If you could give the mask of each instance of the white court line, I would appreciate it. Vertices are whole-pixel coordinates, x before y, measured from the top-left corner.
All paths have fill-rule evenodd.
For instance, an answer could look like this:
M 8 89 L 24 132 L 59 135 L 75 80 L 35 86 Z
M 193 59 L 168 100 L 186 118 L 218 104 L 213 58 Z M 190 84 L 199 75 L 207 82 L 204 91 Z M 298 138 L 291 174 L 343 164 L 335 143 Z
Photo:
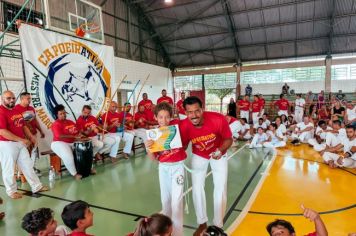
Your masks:
M 233 156 L 243 149 L 246 145 L 247 147 L 247 144 L 245 144 L 233 153 L 227 157 L 227 160 L 230 160 L 232 156 Z M 189 188 L 184 192 L 182 197 L 183 197 L 191 191 L 192 191 L 192 186 Z M 212 174 L 212 169 L 209 173 L 207 173 L 206 177 L 204 178 L 206 178 Z
M 273 151 L 273 156 L 270 162 L 262 175 L 261 179 L 260 180 L 255 188 L 254 192 L 253 192 L 245 206 L 239 215 L 236 219 L 229 227 L 226 232 L 229 236 L 230 235 L 232 234 L 234 230 L 236 230 L 239 225 L 245 217 L 250 209 L 258 194 L 266 178 L 269 174 L 269 172 L 276 158 L 277 154 L 277 150 L 275 148 Z

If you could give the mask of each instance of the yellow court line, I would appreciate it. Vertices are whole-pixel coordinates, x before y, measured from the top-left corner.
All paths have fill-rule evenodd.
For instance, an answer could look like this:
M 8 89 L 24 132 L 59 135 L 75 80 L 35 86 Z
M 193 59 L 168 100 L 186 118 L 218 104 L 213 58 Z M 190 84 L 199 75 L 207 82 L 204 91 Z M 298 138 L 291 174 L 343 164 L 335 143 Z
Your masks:
M 320 155 L 305 144 L 298 147 L 287 146 L 287 148 L 279 149 L 268 173 L 266 172 L 264 176 L 264 181 L 261 180 L 249 202 L 240 215 L 228 231 L 229 235 L 247 236 L 256 235 L 268 235 L 265 226 L 270 222 L 277 218 L 282 218 L 291 221 L 297 230 L 297 235 L 303 235 L 313 231 L 314 225 L 307 220 L 302 216 L 300 206 L 302 203 L 307 207 L 313 208 L 319 212 L 323 212 L 322 217 L 327 226 L 330 235 L 334 236 L 345 235 L 356 230 L 355 218 L 356 212 L 356 175 L 352 173 L 339 169 L 330 169 L 327 165 L 323 164 Z

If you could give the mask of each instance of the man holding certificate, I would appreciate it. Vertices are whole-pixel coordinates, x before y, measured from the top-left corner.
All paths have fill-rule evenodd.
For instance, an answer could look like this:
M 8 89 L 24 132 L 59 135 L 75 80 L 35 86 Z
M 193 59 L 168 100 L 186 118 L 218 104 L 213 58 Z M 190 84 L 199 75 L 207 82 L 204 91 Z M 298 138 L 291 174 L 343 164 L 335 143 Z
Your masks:
M 192 95 L 184 100 L 183 105 L 186 112 L 187 118 L 180 123 L 180 127 L 182 138 L 183 146 L 187 146 L 190 141 L 192 144 L 192 187 L 193 201 L 199 226 L 193 236 L 200 235 L 207 227 L 208 218 L 206 211 L 206 200 L 204 188 L 206 173 L 210 163 L 213 177 L 214 189 L 214 215 L 213 224 L 219 227 L 223 227 L 223 218 L 226 210 L 227 190 L 227 178 L 228 174 L 227 157 L 226 152 L 233 142 L 231 132 L 228 123 L 223 115 L 213 112 L 207 112 L 203 111 L 201 99 Z

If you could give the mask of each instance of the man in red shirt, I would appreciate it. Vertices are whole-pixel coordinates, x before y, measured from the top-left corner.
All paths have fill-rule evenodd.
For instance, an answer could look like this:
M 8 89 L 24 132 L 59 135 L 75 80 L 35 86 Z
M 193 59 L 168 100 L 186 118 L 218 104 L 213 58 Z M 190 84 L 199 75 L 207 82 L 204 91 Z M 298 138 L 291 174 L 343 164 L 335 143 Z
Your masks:
M 167 96 L 167 92 L 164 88 L 161 93 L 162 95 L 162 97 L 158 98 L 157 103 L 158 104 L 164 102 L 166 102 L 173 106 L 173 99 L 171 97 Z
M 227 190 L 227 179 L 228 169 L 226 152 L 233 142 L 231 132 L 228 123 L 223 115 L 213 112 L 204 112 L 202 106 L 201 100 L 193 95 L 185 99 L 183 104 L 187 115 L 187 119 L 183 120 L 180 125 L 183 145 L 187 146 L 190 141 L 192 144 L 192 151 L 193 155 L 192 160 L 192 179 L 193 201 L 199 226 L 194 235 L 200 235 L 207 227 L 208 218 L 206 210 L 205 189 L 204 191 L 206 173 L 210 163 L 214 181 L 214 216 L 213 223 L 215 226 L 222 227 L 226 208 Z
M 78 117 L 76 124 L 79 131 L 81 133 L 87 137 L 91 139 L 93 146 L 93 156 L 94 154 L 96 160 L 101 160 L 103 154 L 110 151 L 111 147 L 115 144 L 115 140 L 111 138 L 104 138 L 100 136 L 100 129 L 101 129 L 98 121 L 95 117 L 91 115 L 91 110 L 92 110 L 91 106 L 87 105 L 84 105 L 82 109 L 82 115 Z
M 143 100 L 142 100 L 138 103 L 138 107 L 139 106 L 143 105 L 145 109 L 145 113 L 147 111 L 152 111 L 153 102 L 149 99 L 148 98 L 147 93 L 144 93 L 142 94 Z
M 125 125 L 125 134 L 126 132 L 143 140 L 144 143 L 147 139 L 146 130 L 144 129 L 135 129 L 135 121 L 134 117 L 130 112 L 131 108 L 131 104 L 127 102 L 126 104 L 125 102 L 125 113 L 124 111 L 120 112 L 120 120 L 123 121 L 125 116 L 125 122 L 123 122 Z
M 284 98 L 284 94 L 281 94 L 280 97 L 280 99 L 274 102 L 274 106 L 277 106 L 278 108 L 278 115 L 280 116 L 284 114 L 285 115 L 288 117 L 289 113 L 289 101 Z
M 261 111 L 259 115 L 259 117 L 262 117 L 264 113 L 265 109 L 264 111 L 265 105 L 265 99 L 264 99 L 262 94 L 259 94 L 259 101 L 261 105 Z
M 185 93 L 183 90 L 180 95 L 181 95 L 181 99 L 176 103 L 177 112 L 180 120 L 182 120 L 186 118 L 187 117 L 185 113 L 185 111 L 183 106 L 183 102 L 185 99 Z
M 14 177 L 15 165 L 17 165 L 24 175 L 31 187 L 33 193 L 44 191 L 48 191 L 47 187 L 43 186 L 33 169 L 33 162 L 31 161 L 28 149 L 31 145 L 31 141 L 26 138 L 24 131 L 24 122 L 22 114 L 14 109 L 16 98 L 12 91 L 5 91 L 2 95 L 2 104 L 0 107 L 0 162 L 2 170 L 3 181 L 6 189 L 6 193 L 13 199 L 18 199 L 22 197 L 21 193 L 17 192 L 17 185 Z
M 112 101 L 110 104 L 109 110 L 107 113 L 103 114 L 101 118 L 104 123 L 104 129 L 109 133 L 105 135 L 107 136 L 116 139 L 115 146 L 114 144 L 110 152 L 110 156 L 112 160 L 112 162 L 116 162 L 117 160 L 117 152 L 119 147 L 120 141 L 122 138 L 124 140 L 125 144 L 123 151 L 123 155 L 125 159 L 128 159 L 128 156 L 131 152 L 134 137 L 135 136 L 130 133 L 126 132 L 122 133 L 123 127 L 123 114 L 122 116 L 117 112 L 117 108 L 118 106 L 116 102 Z
M 254 100 L 251 105 L 252 115 L 252 120 L 254 125 L 258 123 L 258 119 L 260 118 L 262 108 L 262 104 L 259 99 L 258 95 L 254 95 Z
M 21 113 L 24 119 L 25 124 L 29 129 L 33 136 L 35 142 L 36 138 L 37 132 L 37 129 L 40 133 L 40 137 L 44 139 L 45 135 L 40 126 L 36 118 L 36 114 L 35 110 L 31 105 L 30 107 L 31 99 L 30 93 L 26 92 L 24 92 L 20 94 L 20 103 L 16 105 L 14 109 L 18 112 Z M 32 143 L 33 146 L 32 151 L 30 154 L 31 158 L 33 162 L 35 172 L 40 176 L 41 176 L 40 172 L 41 171 L 35 168 L 35 162 L 37 157 L 38 159 L 38 150 L 37 143 Z
M 249 96 L 245 95 L 243 99 L 244 100 L 239 100 L 237 106 L 238 104 L 239 111 L 240 109 L 240 118 L 246 118 L 247 122 L 249 122 L 249 113 L 250 107 Z

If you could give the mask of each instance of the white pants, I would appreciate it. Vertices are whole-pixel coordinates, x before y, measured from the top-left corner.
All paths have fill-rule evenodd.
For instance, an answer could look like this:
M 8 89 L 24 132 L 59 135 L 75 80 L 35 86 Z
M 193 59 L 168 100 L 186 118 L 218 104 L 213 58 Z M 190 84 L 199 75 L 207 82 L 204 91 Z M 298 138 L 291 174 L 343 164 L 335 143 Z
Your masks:
M 209 164 L 211 168 L 213 177 L 214 189 L 214 216 L 213 223 L 215 226 L 222 227 L 223 225 L 223 220 L 226 209 L 227 197 L 227 187 L 228 165 L 227 156 L 225 155 L 219 160 L 212 159 L 208 160 L 193 153 L 192 162 L 192 167 L 193 171 L 192 176 L 192 187 L 193 201 L 197 218 L 197 223 L 200 224 L 206 223 L 208 220 L 206 209 L 205 182 L 206 174 Z
M 145 143 L 147 140 L 147 138 L 146 129 L 142 128 L 140 128 L 132 130 L 134 135 L 135 136 L 141 139 L 143 139 L 141 140 Z
M 109 156 L 112 158 L 117 158 L 117 155 L 120 143 L 121 137 L 122 136 L 117 133 L 108 133 L 104 135 L 104 137 L 103 142 L 108 144 L 105 146 L 104 144 L 104 150 L 100 150 L 99 153 L 105 153 L 109 152 Z
M 340 167 L 352 168 L 356 168 L 356 160 L 354 160 L 351 158 L 347 158 L 343 159 L 343 161 L 342 165 L 338 164 L 337 161 L 340 156 L 341 155 L 337 155 L 339 154 L 329 152 L 325 152 L 323 155 L 323 158 L 325 162 L 334 161 L 335 164 Z
M 29 153 L 27 149 L 23 144 L 19 142 L 5 141 L 0 141 L 0 165 L 1 163 L 3 181 L 6 189 L 6 193 L 10 196 L 17 191 L 17 184 L 14 177 L 15 165 L 17 164 L 20 170 L 21 170 L 30 186 L 33 193 L 37 192 L 42 188 L 42 184 L 33 169 L 33 163 L 30 157 Z
M 65 166 L 71 175 L 74 176 L 78 173 L 77 172 L 74 161 L 73 148 L 74 143 L 68 143 L 60 141 L 55 141 L 51 143 L 51 147 L 52 151 L 56 153 L 62 160 Z
M 93 155 L 95 156 L 98 152 L 98 151 L 104 147 L 104 144 L 102 140 L 101 142 L 98 138 L 98 136 L 92 136 L 94 137 L 90 137 L 91 142 L 92 140 L 93 150 Z
M 159 176 L 161 196 L 162 210 L 162 214 L 166 215 L 172 219 L 173 223 L 173 236 L 183 236 L 183 194 L 185 177 L 184 172 L 184 168 L 183 161 L 175 163 L 159 163 Z
M 125 130 L 125 132 L 123 133 L 121 132 L 117 133 L 122 139 L 125 143 L 123 151 L 124 153 L 129 154 L 131 153 L 134 137 L 134 134 L 130 132 Z M 124 134 L 123 136 L 121 135 Z
M 286 142 L 284 141 L 280 141 L 276 142 L 267 142 L 263 144 L 264 147 L 269 148 L 275 148 L 282 147 L 286 146 Z
M 278 112 L 278 116 L 280 116 L 284 114 L 285 115 L 288 117 L 288 110 L 279 110 Z
M 313 149 L 318 152 L 319 152 L 325 149 L 326 147 L 326 146 L 325 142 L 324 142 L 320 144 L 317 142 L 315 138 L 312 138 L 308 140 L 308 142 L 312 147 L 313 145 Z
M 259 115 L 259 112 L 253 112 L 252 114 L 252 118 L 253 124 L 257 124 L 258 123 L 258 119 L 261 118 L 257 115 Z
M 35 166 L 36 160 L 38 157 L 38 147 L 37 146 L 33 147 L 33 148 L 31 152 L 30 157 L 32 161 L 34 168 Z
M 241 123 L 239 121 L 235 121 L 229 125 L 233 137 L 238 138 L 239 136 L 238 132 L 241 130 Z
M 187 116 L 183 114 L 179 114 L 179 119 L 182 120 L 187 118 Z
M 302 142 L 304 143 L 308 143 L 308 140 L 312 138 L 313 136 L 313 135 L 312 131 L 306 131 L 308 132 L 303 132 L 300 134 L 298 134 L 292 133 L 291 137 L 294 139 L 298 139 Z
M 299 123 L 303 121 L 304 110 L 302 109 L 295 109 L 295 114 L 294 118 L 297 123 Z
M 245 111 L 241 110 L 240 113 L 240 117 L 242 118 L 246 118 L 248 124 L 249 122 L 249 111 Z

